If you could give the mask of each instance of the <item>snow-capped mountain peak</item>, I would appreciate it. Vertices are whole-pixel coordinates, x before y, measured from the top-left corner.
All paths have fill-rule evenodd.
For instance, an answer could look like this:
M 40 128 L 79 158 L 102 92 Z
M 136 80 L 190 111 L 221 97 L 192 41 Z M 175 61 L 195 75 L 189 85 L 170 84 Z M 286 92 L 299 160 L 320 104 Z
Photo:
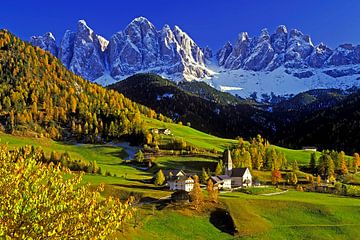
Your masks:
M 76 32 L 66 31 L 59 47 L 59 52 L 49 46 L 56 46 L 56 42 L 44 37 L 35 37 L 31 38 L 30 42 L 35 45 L 49 51 L 56 56 L 71 70 L 89 80 L 105 84 L 102 80 L 106 77 L 106 84 L 125 78 L 130 75 L 140 72 L 152 72 L 160 74 L 174 80 L 193 80 L 211 76 L 212 72 L 205 66 L 205 57 L 200 47 L 191 39 L 189 35 L 176 26 L 172 30 L 167 24 L 159 31 L 146 17 L 137 17 L 127 25 L 125 29 L 114 34 L 109 41 L 97 34 L 87 24 L 85 20 L 79 20 Z
M 256 36 L 251 36 L 246 32 L 241 32 L 233 43 L 227 42 L 213 57 L 212 50 L 208 47 L 202 48 L 185 32 L 178 26 L 171 27 L 167 24 L 158 30 L 146 17 L 138 17 L 133 20 L 122 30 L 116 33 L 108 40 L 99 35 L 83 20 L 79 20 L 76 31 L 66 31 L 58 47 L 54 37 L 51 33 L 29 39 L 31 43 L 48 51 L 59 58 L 67 68 L 89 80 L 106 85 L 140 72 L 153 72 L 175 81 L 184 80 L 204 80 L 216 87 L 247 98 L 255 92 L 261 95 L 272 93 L 282 95 L 296 94 L 300 91 L 318 88 L 334 87 L 339 88 L 360 86 L 360 70 L 360 46 L 355 46 L 351 44 L 343 44 L 333 49 L 322 43 L 314 45 L 310 36 L 296 29 L 289 30 L 283 25 L 279 25 L 272 34 L 265 28 Z

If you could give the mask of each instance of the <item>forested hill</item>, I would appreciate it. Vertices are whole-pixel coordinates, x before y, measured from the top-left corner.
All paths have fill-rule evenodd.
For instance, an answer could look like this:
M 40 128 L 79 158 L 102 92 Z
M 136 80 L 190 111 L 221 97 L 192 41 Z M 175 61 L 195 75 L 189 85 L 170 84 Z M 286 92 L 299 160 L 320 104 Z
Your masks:
M 282 130 L 283 131 L 277 133 L 277 142 L 288 147 L 297 147 L 307 145 L 314 145 L 323 148 L 342 150 L 346 150 L 346 153 L 351 154 L 360 150 L 360 92 L 355 92 L 347 97 L 339 103 L 327 109 L 318 111 L 310 115 L 304 117 L 299 121 L 293 124 L 293 126 Z
M 47 135 L 54 139 L 75 138 L 82 141 L 97 141 L 103 139 L 109 139 L 125 137 L 142 137 L 145 130 L 143 119 L 144 114 L 153 119 L 159 117 L 154 111 L 132 101 L 115 91 L 106 89 L 83 79 L 67 70 L 60 61 L 49 53 L 28 44 L 5 30 L 0 30 L 0 124 L 4 131 L 11 132 L 18 131 L 29 134 Z M 161 116 L 162 120 L 170 120 Z
M 264 111 L 264 106 L 241 100 L 236 103 L 216 93 L 210 93 L 205 90 L 201 93 L 197 92 L 198 87 L 190 84 L 184 88 L 181 84 L 176 84 L 158 76 L 150 74 L 138 74 L 108 87 L 117 90 L 134 101 L 141 103 L 183 123 L 190 122 L 193 127 L 202 131 L 225 137 L 231 137 L 242 136 L 248 138 L 260 133 L 276 144 L 293 148 L 301 148 L 302 146 L 313 145 L 321 149 L 330 149 L 345 150 L 349 155 L 360 150 L 360 95 L 357 91 L 347 97 L 342 91 L 329 89 L 325 90 L 314 90 L 300 94 L 291 99 L 273 105 L 272 111 Z M 212 96 L 207 98 L 203 96 Z
M 176 121 L 180 121 L 184 124 L 189 122 L 191 126 L 201 131 L 219 136 L 233 138 L 240 136 L 247 138 L 255 136 L 259 133 L 266 136 L 272 135 L 273 126 L 270 114 L 254 103 L 238 99 L 225 93 L 220 92 L 215 89 L 200 88 L 199 83 L 183 83 L 178 85 L 173 82 L 153 74 L 138 74 L 110 86 L 109 88 L 117 90 L 134 101 L 138 102 L 152 108 Z

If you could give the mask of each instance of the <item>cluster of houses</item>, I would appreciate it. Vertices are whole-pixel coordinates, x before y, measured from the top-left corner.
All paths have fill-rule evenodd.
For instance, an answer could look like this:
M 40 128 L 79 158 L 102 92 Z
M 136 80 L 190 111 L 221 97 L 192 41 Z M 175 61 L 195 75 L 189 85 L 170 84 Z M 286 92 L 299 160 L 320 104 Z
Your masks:
M 170 129 L 166 128 L 162 129 L 154 128 L 150 130 L 152 131 L 151 132 L 154 134 L 170 135 L 172 134 Z
M 252 176 L 250 172 L 249 168 L 233 168 L 233 165 L 230 152 L 229 150 L 226 150 L 225 157 L 224 156 L 225 173 L 224 175 L 212 176 L 210 178 L 213 182 L 215 188 L 219 190 L 230 190 L 235 188 L 239 188 L 252 186 Z M 183 170 L 163 170 L 164 175 L 166 180 L 166 184 L 170 190 L 174 191 L 178 191 L 182 190 L 188 192 L 192 190 L 194 185 L 194 181 L 193 176 L 195 175 L 191 173 L 187 173 Z

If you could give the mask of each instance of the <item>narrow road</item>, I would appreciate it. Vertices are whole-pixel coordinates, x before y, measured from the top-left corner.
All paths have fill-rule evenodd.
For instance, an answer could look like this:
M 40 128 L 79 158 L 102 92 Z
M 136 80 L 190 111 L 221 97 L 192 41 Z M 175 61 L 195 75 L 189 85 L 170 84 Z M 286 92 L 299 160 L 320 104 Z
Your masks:
M 264 194 L 260 194 L 260 196 L 270 196 L 283 194 L 287 192 L 288 192 L 288 190 L 284 190 L 286 191 L 278 192 Z

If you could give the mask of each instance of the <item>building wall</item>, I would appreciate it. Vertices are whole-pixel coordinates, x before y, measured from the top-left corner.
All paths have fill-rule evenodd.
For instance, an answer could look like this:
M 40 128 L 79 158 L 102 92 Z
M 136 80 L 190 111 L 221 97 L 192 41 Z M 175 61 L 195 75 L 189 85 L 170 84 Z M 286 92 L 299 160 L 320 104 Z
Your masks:
M 228 179 L 224 180 L 222 187 L 224 189 L 231 189 L 231 181 L 232 183 L 231 179 Z
M 243 179 L 243 185 L 247 185 L 244 183 L 247 179 L 249 182 L 247 186 L 252 186 L 252 176 L 249 170 L 248 168 L 244 174 Z

